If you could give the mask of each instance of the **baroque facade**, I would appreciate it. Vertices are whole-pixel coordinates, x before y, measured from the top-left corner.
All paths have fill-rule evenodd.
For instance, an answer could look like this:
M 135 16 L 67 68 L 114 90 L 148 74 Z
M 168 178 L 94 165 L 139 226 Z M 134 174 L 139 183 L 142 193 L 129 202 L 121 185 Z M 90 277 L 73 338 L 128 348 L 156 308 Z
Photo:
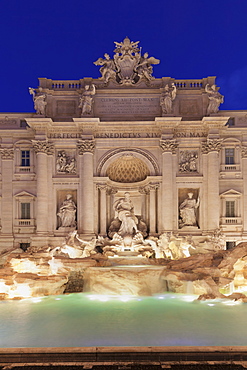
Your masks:
M 76 230 L 85 240 L 96 236 L 111 237 L 117 215 L 117 210 L 127 193 L 133 205 L 130 215 L 138 228 L 143 230 L 143 234 L 155 237 L 167 232 L 181 237 L 189 235 L 201 243 L 218 232 L 224 239 L 227 248 L 247 238 L 247 111 L 219 111 L 223 98 L 215 84 L 215 76 L 193 80 L 178 80 L 170 77 L 154 78 L 152 65 L 158 64 L 159 60 L 146 54 L 142 55 L 138 43 L 126 38 L 123 42 L 117 43 L 113 58 L 106 54 L 94 63 L 100 67 L 101 77 L 97 79 L 87 78 L 67 81 L 39 78 L 39 88 L 29 88 L 36 113 L 0 114 L 1 148 L 1 210 L 0 250 L 20 246 L 24 249 L 30 246 L 40 246 L 45 244 L 60 245 L 71 230 Z

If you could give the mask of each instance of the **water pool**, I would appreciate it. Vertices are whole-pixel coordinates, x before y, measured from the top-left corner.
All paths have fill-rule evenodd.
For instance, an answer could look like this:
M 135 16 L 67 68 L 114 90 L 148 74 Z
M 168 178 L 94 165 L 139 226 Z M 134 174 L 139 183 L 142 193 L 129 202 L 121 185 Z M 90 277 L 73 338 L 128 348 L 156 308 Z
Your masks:
M 204 302 L 194 301 L 195 296 L 168 294 L 150 297 L 124 297 L 114 298 L 103 296 L 95 296 L 85 293 L 78 293 L 74 294 L 30 299 L 18 301 L 0 301 L 0 347 L 5 348 L 32 347 L 80 347 L 103 346 L 236 346 L 247 346 L 247 304 L 230 302 L 221 300 Z

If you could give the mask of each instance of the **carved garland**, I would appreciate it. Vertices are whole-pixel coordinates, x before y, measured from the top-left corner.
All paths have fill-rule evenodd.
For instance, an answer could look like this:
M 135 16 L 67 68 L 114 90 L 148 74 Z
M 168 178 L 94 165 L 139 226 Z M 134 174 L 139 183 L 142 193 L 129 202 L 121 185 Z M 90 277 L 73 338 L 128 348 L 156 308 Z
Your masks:
M 0 148 L 0 152 L 3 160 L 12 160 L 14 157 L 14 149 L 12 148 L 2 148 L 1 150 Z
M 160 140 L 160 146 L 162 150 L 163 154 L 165 152 L 172 152 L 172 154 L 176 154 L 176 151 L 178 147 L 178 145 L 177 141 L 173 139 L 174 140 Z
M 46 140 L 47 141 L 38 141 L 32 140 L 32 142 L 34 149 L 36 153 L 44 153 L 50 155 L 52 155 L 54 152 L 54 145 L 50 143 Z
M 202 153 L 204 154 L 208 154 L 210 152 L 215 151 L 219 152 L 222 148 L 222 145 L 223 139 L 207 139 L 207 142 L 202 142 Z
M 95 150 L 95 140 L 82 140 L 77 143 L 78 151 L 79 155 L 83 155 L 84 153 L 88 152 L 93 154 Z
M 247 147 L 242 147 L 241 150 L 242 158 L 247 158 Z

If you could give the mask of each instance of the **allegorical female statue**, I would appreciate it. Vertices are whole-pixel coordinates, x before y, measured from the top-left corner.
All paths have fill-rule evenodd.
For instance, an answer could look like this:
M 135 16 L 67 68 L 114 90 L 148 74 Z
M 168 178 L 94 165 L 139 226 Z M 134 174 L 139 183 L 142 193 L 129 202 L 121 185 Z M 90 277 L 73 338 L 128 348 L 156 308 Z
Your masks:
M 134 213 L 134 207 L 132 202 L 130 198 L 130 193 L 126 192 L 123 198 L 118 199 L 114 204 L 114 209 L 117 213 L 117 218 L 121 221 L 121 225 L 119 230 L 118 233 L 120 236 L 133 235 L 138 232 L 137 226 L 138 222 L 138 220 Z
M 95 86 L 96 85 L 92 84 L 92 88 L 91 90 L 89 85 L 85 85 L 85 89 L 81 97 L 80 98 L 79 108 L 83 109 L 82 110 L 82 116 L 93 113 L 92 112 L 94 100 L 93 102 L 93 96 L 94 96 L 96 92 Z
M 193 198 L 193 194 L 194 193 L 190 192 L 188 194 L 188 198 L 187 198 L 181 203 L 179 207 L 181 220 L 180 225 L 181 227 L 188 226 L 197 226 L 196 214 L 196 210 L 199 206 L 199 196 L 197 200 Z
M 76 227 L 76 216 L 75 218 L 76 210 L 76 206 L 72 198 L 72 196 L 71 194 L 67 194 L 66 198 L 63 202 L 57 214 L 61 221 L 61 227 Z

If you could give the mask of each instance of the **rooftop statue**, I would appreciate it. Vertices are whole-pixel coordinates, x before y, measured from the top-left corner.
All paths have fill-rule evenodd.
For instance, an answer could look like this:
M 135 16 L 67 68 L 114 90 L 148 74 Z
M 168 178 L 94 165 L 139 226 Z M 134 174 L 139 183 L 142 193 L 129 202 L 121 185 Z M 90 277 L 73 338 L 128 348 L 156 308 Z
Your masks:
M 34 108 L 35 109 L 37 114 L 40 115 L 45 115 L 45 110 L 47 103 L 45 100 L 46 100 L 46 94 L 41 93 L 42 89 L 41 87 L 38 88 L 39 94 L 37 94 L 36 90 L 33 88 L 29 87 L 29 94 L 33 96 Z
M 83 109 L 81 114 L 82 116 L 87 115 L 92 113 L 93 105 L 93 97 L 95 94 L 96 93 L 95 86 L 96 85 L 92 84 L 92 88 L 88 85 L 85 86 L 85 89 L 81 97 L 80 96 L 79 108 Z
M 219 93 L 218 90 L 218 89 L 214 83 L 212 86 L 209 86 L 209 84 L 206 84 L 205 89 L 208 95 L 209 102 L 207 110 L 207 113 L 208 115 L 213 114 L 218 112 L 220 104 L 222 104 L 224 101 L 224 96 Z
M 116 52 L 112 60 L 108 54 L 103 55 L 106 59 L 100 58 L 93 64 L 101 66 L 100 71 L 102 75 L 100 79 L 102 79 L 106 85 L 109 81 L 111 79 L 117 82 L 117 83 L 126 85 L 130 84 L 134 84 L 139 81 L 143 80 L 147 83 L 151 81 L 154 77 L 152 75 L 153 71 L 152 64 L 159 64 L 161 61 L 153 57 L 149 57 L 148 53 L 144 53 L 142 57 L 141 52 L 141 48 L 138 47 L 139 41 L 135 42 L 131 42 L 127 36 L 121 43 L 115 42 L 116 49 L 113 51 Z

